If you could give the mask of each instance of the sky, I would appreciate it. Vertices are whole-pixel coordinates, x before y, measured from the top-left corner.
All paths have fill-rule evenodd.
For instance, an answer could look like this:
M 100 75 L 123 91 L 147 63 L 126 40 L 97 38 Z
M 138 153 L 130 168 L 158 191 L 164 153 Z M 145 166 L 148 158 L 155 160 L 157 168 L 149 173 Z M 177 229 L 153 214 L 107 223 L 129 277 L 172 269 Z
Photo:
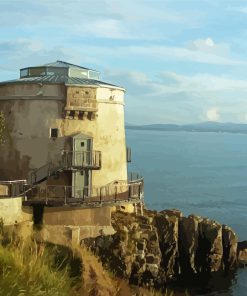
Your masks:
M 126 88 L 125 103 L 125 117 L 127 122 L 135 124 L 170 123 L 182 124 L 209 121 L 247 123 L 247 1 L 228 0 L 71 0 L 0 0 L 0 81 L 15 79 L 19 76 L 19 68 L 33 66 L 58 60 L 62 60 L 101 71 L 101 81 L 113 83 Z

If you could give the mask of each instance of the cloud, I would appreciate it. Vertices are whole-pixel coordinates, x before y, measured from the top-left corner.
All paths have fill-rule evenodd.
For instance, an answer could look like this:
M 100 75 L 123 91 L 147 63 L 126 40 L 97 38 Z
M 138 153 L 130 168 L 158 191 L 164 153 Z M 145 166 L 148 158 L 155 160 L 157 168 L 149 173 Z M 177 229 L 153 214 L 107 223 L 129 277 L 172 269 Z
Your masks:
M 213 107 L 209 109 L 205 112 L 206 119 L 210 121 L 219 121 L 220 117 L 220 116 L 219 112 L 218 107 Z
M 154 96 L 161 97 L 170 94 L 178 94 L 185 93 L 192 97 L 195 96 L 203 98 L 205 97 L 209 100 L 213 100 L 214 96 L 220 97 L 222 93 L 226 94 L 222 100 L 228 101 L 229 96 L 232 98 L 240 97 L 244 98 L 247 97 L 247 80 L 239 80 L 228 77 L 208 74 L 204 73 L 193 75 L 183 75 L 173 72 L 162 72 L 156 75 L 156 77 L 149 77 L 146 73 L 129 71 L 109 70 L 105 72 L 105 79 L 123 85 L 135 92 L 135 94 L 139 92 L 143 98 L 156 97 Z
M 183 75 L 172 72 L 161 72 L 160 77 L 164 83 L 168 87 L 165 89 L 169 92 L 180 92 L 182 91 L 192 93 L 199 92 L 208 93 L 212 92 L 229 91 L 240 91 L 247 92 L 247 81 L 242 79 L 234 79 L 230 77 L 209 74 L 205 73 L 201 73 L 193 75 Z
M 0 50 L 1 54 L 5 54 L 9 55 L 11 53 L 15 53 L 19 51 L 21 52 L 24 50 L 22 49 L 27 49 L 28 51 L 33 52 L 39 51 L 43 49 L 43 43 L 37 40 L 31 40 L 23 38 L 19 38 L 14 40 L 1 41 L 0 44 Z
M 245 121 L 243 113 L 243 107 L 246 103 L 247 91 L 247 81 L 243 80 L 238 80 L 228 77 L 207 74 L 187 75 L 183 75 L 176 73 L 167 72 L 151 77 L 142 72 L 112 70 L 105 72 L 105 79 L 114 83 L 122 85 L 127 89 L 126 96 L 126 118 L 129 122 L 142 123 L 156 123 L 161 122 L 188 123 L 202 121 L 230 121 L 241 122 Z
M 12 40 L 0 41 L 0 53 L 1 57 L 0 66 L 0 81 L 5 81 L 11 79 L 16 79 L 19 75 L 19 69 L 28 66 L 33 66 L 57 60 L 64 60 L 69 62 L 78 63 L 80 64 L 81 59 L 81 55 L 77 52 L 66 48 L 54 46 L 49 47 L 38 40 L 32 40 L 24 39 L 18 38 L 20 39 Z M 84 61 L 87 61 L 86 57 Z
M 137 59 L 144 59 L 143 61 L 147 63 L 149 62 L 156 63 L 166 62 L 177 61 L 185 63 L 191 62 L 195 63 L 219 65 L 234 66 L 247 66 L 247 60 L 239 60 L 210 53 L 203 52 L 198 50 L 193 50 L 183 47 L 172 46 L 162 45 L 144 45 L 146 46 L 138 45 L 124 45 L 120 46 L 118 45 L 109 47 L 105 46 L 86 46 L 89 52 L 101 55 L 110 56 L 115 58 L 120 59 L 128 60 L 134 57 Z
M 238 12 L 245 14 L 247 14 L 247 6 L 241 6 L 243 7 L 237 6 L 239 7 L 233 6 L 229 6 L 228 5 L 227 10 L 231 11 Z
M 82 36 L 103 38 L 116 39 L 130 39 L 157 40 L 166 39 L 170 32 L 171 26 L 175 24 L 181 26 L 181 28 L 190 27 L 190 23 L 195 23 L 197 18 L 192 18 L 188 12 L 179 12 L 175 9 L 170 9 L 161 3 L 150 5 L 150 1 L 114 1 L 104 0 L 96 1 L 84 0 L 83 2 L 79 0 L 75 0 L 68 2 L 67 0 L 51 1 L 44 0 L 40 1 L 22 0 L 24 1 L 14 0 L 1 3 L 1 11 L 0 26 L 7 28 L 18 26 L 24 27 L 29 26 L 39 29 L 46 26 L 66 31 L 72 36 Z M 157 30 L 157 28 L 162 28 L 162 30 Z
M 162 45 L 144 45 L 146 46 L 138 45 L 133 46 L 131 45 L 125 45 L 121 46 L 117 45 L 118 46 L 106 47 L 95 47 L 91 46 L 87 48 L 96 54 L 105 55 L 121 59 L 130 59 L 134 57 L 137 59 L 143 59 L 146 63 L 150 62 L 155 63 L 168 62 L 175 61 L 185 63 L 191 62 L 196 63 L 217 65 L 232 66 L 243 66 L 247 65 L 247 60 L 241 60 L 233 59 L 229 57 L 220 56 L 215 54 L 202 52 L 203 51 L 193 50 L 183 47 L 172 46 Z
M 120 18 L 125 21 L 133 23 L 134 22 L 142 22 L 153 21 L 151 22 L 157 21 L 161 21 L 169 23 L 186 24 L 191 23 L 191 18 L 188 17 L 188 15 L 177 10 L 172 10 L 167 7 L 165 9 L 161 9 L 160 5 L 156 6 L 154 2 L 152 2 L 152 7 L 148 1 L 139 0 L 131 1 L 133 0 L 117 1 L 106 0 L 107 10 L 114 15 L 119 19 Z
M 247 7 L 241 7 L 243 8 L 239 8 L 238 11 L 243 13 L 246 14 L 247 14 Z
M 122 39 L 126 38 L 127 33 L 126 29 L 122 26 L 122 23 L 116 20 L 112 19 L 103 19 L 105 20 L 101 20 L 95 21 L 92 25 L 91 23 L 82 28 L 83 31 L 89 33 L 87 34 L 92 34 L 95 36 L 107 38 L 113 38 Z
M 184 48 L 164 46 L 130 46 L 132 45 L 95 46 L 75 44 L 67 44 L 60 46 L 52 40 L 48 43 L 43 39 L 31 39 L 20 38 L 16 39 L 4 40 L 0 42 L 0 50 L 2 58 L 0 65 L 2 67 L 13 68 L 17 69 L 28 65 L 34 65 L 59 59 L 64 59 L 72 63 L 77 63 L 88 67 L 103 69 L 114 63 L 115 69 L 127 64 L 133 76 L 139 71 L 134 71 L 136 62 L 145 64 L 147 68 L 152 68 L 157 61 L 160 69 L 163 63 L 165 68 L 165 63 L 170 63 L 171 61 L 183 63 L 193 62 L 199 63 L 223 65 L 238 66 L 245 66 L 247 62 L 235 60 L 206 53 L 195 50 L 191 50 Z M 190 90 L 195 91 L 199 88 L 207 91 L 221 89 L 235 89 L 237 87 L 241 89 L 246 89 L 246 82 L 243 80 L 233 80 L 223 76 L 207 74 L 197 74 L 193 76 L 184 76 L 171 72 L 164 72 L 160 74 L 158 79 L 146 77 L 145 85 L 153 86 L 157 92 L 174 92 Z M 124 33 L 121 28 L 111 32 L 109 23 L 105 22 L 105 26 L 109 28 L 109 32 L 104 34 L 114 34 L 119 35 Z M 172 87 L 171 83 L 179 85 L 179 88 Z M 159 83 L 159 80 L 163 80 L 163 85 Z
M 213 54 L 221 56 L 228 56 L 230 53 L 230 48 L 228 44 L 224 43 L 215 43 L 215 42 L 212 38 L 208 37 L 209 38 L 201 39 L 197 39 L 188 43 L 187 46 L 188 49 L 205 53 L 209 54 Z

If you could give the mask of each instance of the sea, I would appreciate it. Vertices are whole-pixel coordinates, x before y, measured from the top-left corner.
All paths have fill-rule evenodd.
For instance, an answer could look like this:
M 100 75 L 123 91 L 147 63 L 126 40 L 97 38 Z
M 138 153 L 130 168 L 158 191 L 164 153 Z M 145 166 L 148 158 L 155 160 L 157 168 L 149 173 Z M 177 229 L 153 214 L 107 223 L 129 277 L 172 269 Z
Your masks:
M 230 226 L 237 234 L 239 241 L 247 240 L 247 134 L 206 132 L 186 132 L 154 131 L 126 129 L 126 135 L 127 145 L 132 149 L 132 161 L 129 165 L 129 171 L 138 172 L 144 177 L 145 203 L 146 207 L 157 210 L 177 208 L 182 211 L 184 215 L 194 214 L 212 219 Z M 229 276 L 215 279 L 210 279 L 200 287 L 184 287 L 191 295 L 224 296 L 247 296 L 247 268 L 239 269 Z

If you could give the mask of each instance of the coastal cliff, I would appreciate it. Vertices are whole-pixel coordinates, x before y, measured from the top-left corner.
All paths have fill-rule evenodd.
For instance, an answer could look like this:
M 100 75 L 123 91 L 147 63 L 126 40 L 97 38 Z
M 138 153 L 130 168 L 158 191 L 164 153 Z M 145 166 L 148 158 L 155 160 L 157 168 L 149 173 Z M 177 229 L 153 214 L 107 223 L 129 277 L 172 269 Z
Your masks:
M 46 290 L 48 295 L 53 295 L 53 291 L 59 289 L 61 295 L 122 296 L 135 295 L 141 296 L 156 295 L 156 289 L 162 291 L 167 295 L 197 295 L 195 285 L 201 290 L 202 285 L 212 287 L 212 292 L 223 284 L 224 288 L 231 285 L 232 275 L 237 266 L 247 264 L 247 240 L 238 244 L 236 235 L 232 229 L 211 220 L 193 215 L 184 218 L 179 210 L 166 210 L 159 212 L 145 210 L 143 216 L 121 212 L 112 213 L 112 224 L 115 230 L 115 234 L 109 235 L 103 233 L 95 238 L 90 237 L 81 241 L 81 245 L 67 244 L 54 244 L 43 241 L 39 234 L 39 229 L 34 230 L 31 236 L 24 238 L 18 224 L 10 228 L 0 223 L 0 279 L 0 295 L 16 295 L 23 291 L 30 295 L 38 295 L 37 291 Z M 211 276 L 216 274 L 216 281 L 210 281 Z M 11 271 L 6 275 L 3 268 L 7 268 Z M 182 292 L 173 294 L 180 286 Z M 184 286 L 180 285 L 184 280 Z
M 246 243 L 242 243 L 238 244 L 237 237 L 233 230 L 226 225 L 222 225 L 215 221 L 193 215 L 184 218 L 182 214 L 179 210 L 166 210 L 159 212 L 145 210 L 144 216 L 140 216 L 121 212 L 112 213 L 112 224 L 116 233 L 108 236 L 102 235 L 96 238 L 83 239 L 82 243 L 89 248 L 98 256 L 106 267 L 118 277 L 124 278 L 128 279 L 131 284 L 161 288 L 168 283 L 174 282 L 184 278 L 187 279 L 219 272 L 227 272 L 237 267 L 238 263 L 246 264 Z

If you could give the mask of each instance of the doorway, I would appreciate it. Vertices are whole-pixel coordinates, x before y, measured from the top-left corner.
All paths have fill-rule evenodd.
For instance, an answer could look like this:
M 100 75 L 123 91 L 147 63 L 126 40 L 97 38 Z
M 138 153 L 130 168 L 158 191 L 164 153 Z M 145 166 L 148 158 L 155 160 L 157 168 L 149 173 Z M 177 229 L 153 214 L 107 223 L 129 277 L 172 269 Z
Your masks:
M 73 171 L 72 176 L 72 196 L 77 198 L 80 197 L 84 197 L 89 196 L 91 189 L 91 172 L 88 168 L 90 164 L 92 153 L 92 139 L 89 137 L 80 134 L 73 137 L 73 157 L 72 161 L 73 163 L 73 167 L 77 168 L 77 170 Z

